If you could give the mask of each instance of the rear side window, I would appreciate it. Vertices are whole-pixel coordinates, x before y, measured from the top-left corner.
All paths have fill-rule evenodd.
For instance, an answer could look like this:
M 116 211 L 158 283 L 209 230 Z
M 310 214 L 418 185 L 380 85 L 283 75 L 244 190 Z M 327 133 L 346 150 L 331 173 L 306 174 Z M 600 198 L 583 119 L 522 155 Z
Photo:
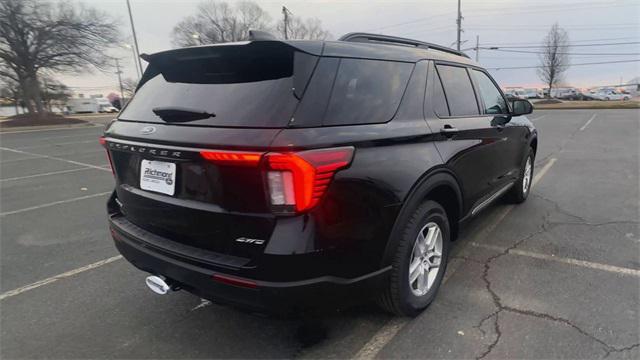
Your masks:
M 322 125 L 338 125 L 376 123 L 382 123 L 391 120 L 397 110 L 408 83 L 409 78 L 414 65 L 413 63 L 357 59 L 341 59 L 336 75 L 331 95 Z
M 163 119 L 155 113 L 153 109 L 186 109 L 191 111 L 216 114 L 209 118 L 179 123 L 183 125 L 238 127 L 286 127 L 290 120 L 317 62 L 317 57 L 298 51 L 294 48 L 278 42 L 255 42 L 247 44 L 215 46 L 183 49 L 151 56 L 149 66 L 134 97 L 118 117 L 123 120 L 165 123 Z
M 446 99 L 440 78 L 436 71 L 434 75 L 433 86 L 433 95 L 432 100 L 433 104 L 433 108 L 436 114 L 441 117 L 451 116 L 450 115 Z
M 471 72 L 478 86 L 478 90 L 484 102 L 484 114 L 507 114 L 508 112 L 506 103 L 502 95 L 493 82 L 485 73 L 477 70 L 472 70 Z
M 478 115 L 479 111 L 477 102 L 473 88 L 468 74 L 466 68 L 456 66 L 440 65 L 436 66 L 442 82 L 448 103 L 451 116 L 459 116 Z

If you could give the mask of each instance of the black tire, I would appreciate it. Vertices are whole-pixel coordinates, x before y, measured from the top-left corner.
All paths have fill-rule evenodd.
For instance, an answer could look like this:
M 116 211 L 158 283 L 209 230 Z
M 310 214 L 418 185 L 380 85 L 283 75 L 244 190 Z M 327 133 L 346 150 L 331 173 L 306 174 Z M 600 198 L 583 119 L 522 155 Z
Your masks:
M 518 179 L 511 188 L 505 197 L 509 202 L 518 204 L 526 201 L 531 189 L 531 185 L 533 181 L 534 168 L 535 158 L 535 154 L 532 148 L 529 148 L 527 155 L 524 160 L 520 170 L 520 174 Z M 524 185 L 525 177 L 525 173 L 527 161 L 530 161 L 531 167 L 529 179 L 526 191 Z
M 441 205 L 434 201 L 427 200 L 418 207 L 413 214 L 404 224 L 402 233 L 392 261 L 392 267 L 389 282 L 383 292 L 378 299 L 378 304 L 387 311 L 400 316 L 416 316 L 434 300 L 443 278 L 446 268 L 450 245 L 450 228 L 448 219 L 445 211 Z M 426 293 L 419 296 L 415 294 L 410 287 L 409 280 L 409 266 L 418 234 L 428 223 L 435 223 L 439 228 L 442 235 L 442 249 L 439 268 L 433 283 Z

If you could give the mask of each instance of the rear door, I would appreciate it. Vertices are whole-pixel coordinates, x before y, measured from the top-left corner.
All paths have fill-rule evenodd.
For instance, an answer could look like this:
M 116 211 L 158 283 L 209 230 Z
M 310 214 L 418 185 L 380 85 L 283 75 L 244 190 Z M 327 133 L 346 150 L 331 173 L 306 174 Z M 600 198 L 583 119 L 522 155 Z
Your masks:
M 501 142 L 501 135 L 491 121 L 493 117 L 487 116 L 482 113 L 467 67 L 458 64 L 438 63 L 431 68 L 428 88 L 430 91 L 425 102 L 425 114 L 432 131 L 440 133 L 436 146 L 447 165 L 456 175 L 461 184 L 465 201 L 465 212 L 471 210 L 474 204 L 479 203 L 498 189 L 500 172 L 500 166 L 506 146 Z
M 480 98 L 481 112 L 488 117 L 492 128 L 495 129 L 500 137 L 498 143 L 500 153 L 496 164 L 498 168 L 497 178 L 494 180 L 499 187 L 513 182 L 519 175 L 519 171 L 521 167 L 524 155 L 523 150 L 527 148 L 526 144 L 528 137 L 528 128 L 516 121 L 511 122 L 512 118 L 506 100 L 496 84 L 488 74 L 482 70 L 476 69 L 470 69 L 470 73 L 473 80 L 476 91 Z
M 251 239 L 266 245 L 276 220 L 269 210 L 263 176 L 257 162 L 277 134 L 288 125 L 317 61 L 317 57 L 281 42 L 255 42 L 183 49 L 153 55 L 147 58 L 150 63 L 132 100 L 120 114 L 118 119 L 104 134 L 116 177 L 116 191 L 121 213 L 132 224 L 173 241 L 207 250 L 251 259 L 261 253 L 262 247 L 236 240 L 240 238 Z

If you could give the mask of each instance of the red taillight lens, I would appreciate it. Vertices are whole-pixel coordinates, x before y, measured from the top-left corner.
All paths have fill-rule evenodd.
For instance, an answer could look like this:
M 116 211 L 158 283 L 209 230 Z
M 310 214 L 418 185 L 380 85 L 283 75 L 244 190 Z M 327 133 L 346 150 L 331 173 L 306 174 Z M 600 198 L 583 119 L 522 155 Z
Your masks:
M 105 148 L 111 171 L 112 171 L 112 174 L 115 175 L 114 167 L 113 165 L 112 158 L 111 158 L 105 137 L 100 137 L 99 139 L 99 143 Z
M 325 193 L 336 171 L 348 166 L 352 159 L 354 151 L 353 147 L 338 148 L 315 150 L 293 153 L 266 153 L 265 162 L 271 205 L 286 212 L 287 207 L 293 207 L 296 212 L 306 211 L 314 207 Z
M 243 166 L 257 166 L 259 163 L 263 153 L 257 152 L 222 151 L 200 151 L 201 156 L 205 159 L 212 162 L 222 165 Z
M 353 147 L 335 148 L 286 153 L 272 153 L 206 150 L 199 152 L 203 158 L 219 165 L 257 167 L 263 158 L 262 168 L 265 173 L 270 203 L 275 213 L 285 213 L 304 212 L 314 207 L 325 193 L 336 171 L 346 167 L 351 163 L 354 151 Z

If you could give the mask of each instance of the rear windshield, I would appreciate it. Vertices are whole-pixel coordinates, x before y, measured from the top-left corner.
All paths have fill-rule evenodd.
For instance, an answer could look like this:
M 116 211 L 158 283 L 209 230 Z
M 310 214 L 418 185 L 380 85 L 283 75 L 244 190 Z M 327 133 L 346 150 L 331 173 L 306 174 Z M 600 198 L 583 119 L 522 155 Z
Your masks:
M 301 52 L 286 44 L 277 42 L 256 42 L 240 45 L 229 45 L 184 49 L 153 56 L 134 97 L 119 116 L 120 120 L 166 123 L 152 110 L 167 108 L 187 109 L 216 115 L 211 117 L 181 123 L 179 125 L 266 128 L 287 126 L 317 62 L 317 57 Z

